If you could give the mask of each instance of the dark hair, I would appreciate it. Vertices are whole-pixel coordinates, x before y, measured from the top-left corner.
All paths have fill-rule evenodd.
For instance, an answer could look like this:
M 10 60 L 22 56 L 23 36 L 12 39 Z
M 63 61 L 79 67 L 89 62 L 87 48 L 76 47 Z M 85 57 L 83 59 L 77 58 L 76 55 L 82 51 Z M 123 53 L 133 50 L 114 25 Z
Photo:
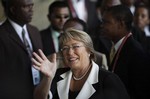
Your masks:
M 114 18 L 115 19 L 118 21 L 124 21 L 126 26 L 126 29 L 129 31 L 131 31 L 132 27 L 133 17 L 133 15 L 128 7 L 124 5 L 116 5 L 118 6 L 113 6 L 109 8 L 104 12 L 107 13 L 111 13 L 111 14 Z
M 2 5 L 4 9 L 6 16 L 9 12 L 9 8 L 16 3 L 15 0 L 1 0 Z
M 49 11 L 50 16 L 53 12 L 55 8 L 59 8 L 68 7 L 69 10 L 69 7 L 67 3 L 68 2 L 62 1 L 54 1 L 51 5 L 50 3 L 49 10 Z
M 72 18 L 68 19 L 65 23 L 66 24 L 70 22 L 76 22 L 82 25 L 83 27 L 83 31 L 87 33 L 88 33 L 87 26 L 87 24 L 82 20 L 78 18 Z

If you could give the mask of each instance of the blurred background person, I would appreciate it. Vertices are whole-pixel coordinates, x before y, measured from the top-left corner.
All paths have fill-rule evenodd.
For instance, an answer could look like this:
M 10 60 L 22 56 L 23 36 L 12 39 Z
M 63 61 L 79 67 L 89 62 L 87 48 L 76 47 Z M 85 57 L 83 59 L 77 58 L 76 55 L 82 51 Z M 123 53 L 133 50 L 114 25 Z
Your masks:
M 64 25 L 63 29 L 64 31 L 68 29 L 68 28 L 72 28 L 86 32 L 88 32 L 87 25 L 84 21 L 78 18 L 71 18 L 67 20 Z
M 135 0 L 135 5 L 138 5 L 142 3 L 148 7 L 150 8 L 150 1 L 148 0 Z
M 33 0 L 1 0 L 2 4 L 4 8 L 5 14 L 7 17 L 6 21 L 0 26 L 0 61 L 0 83 L 0 99 L 33 99 L 33 92 L 34 88 L 40 81 L 40 76 L 39 72 L 32 67 L 31 56 L 32 58 L 32 51 L 36 51 L 38 48 L 42 49 L 42 44 L 40 34 L 36 27 L 33 26 L 28 23 L 31 22 L 33 13 L 33 7 L 34 3 Z
M 102 30 L 101 25 L 103 23 L 102 18 L 102 16 L 105 11 L 106 10 L 110 7 L 117 5 L 120 5 L 121 4 L 120 0 L 103 0 L 99 3 L 101 4 L 97 4 L 97 8 L 98 14 L 100 14 L 101 17 L 99 25 L 97 25 L 97 29 L 96 27 L 95 32 L 92 32 L 96 34 L 93 34 L 92 38 L 94 43 L 94 45 L 95 50 L 97 50 L 97 51 L 105 54 L 107 58 L 107 62 L 109 63 L 109 55 L 112 44 L 112 43 L 109 39 L 104 36 L 103 35 L 102 31 L 100 30 Z
M 134 14 L 135 8 L 135 1 L 137 0 L 121 0 L 122 4 L 128 7 L 132 13 L 133 14 Z
M 133 25 L 132 28 L 132 32 L 134 39 L 135 39 L 142 45 L 143 45 L 143 41 L 146 39 L 141 30 L 137 27 Z M 121 0 L 122 4 L 128 7 L 132 13 L 134 15 L 136 7 L 136 4 L 137 0 Z M 139 3 L 140 3 L 140 2 L 139 1 Z
M 49 20 L 50 24 L 51 25 L 47 28 L 41 31 L 41 35 L 43 44 L 43 51 L 45 54 L 47 56 L 51 54 L 59 51 L 59 37 L 61 34 L 62 32 L 63 34 L 63 26 L 66 21 L 70 18 L 70 14 L 68 4 L 63 1 L 54 1 L 53 3 L 49 5 L 49 11 L 47 16 Z
M 144 34 L 147 36 L 150 36 L 150 31 L 149 27 L 150 21 L 150 13 L 149 9 L 146 5 L 142 4 L 141 4 L 137 6 L 136 7 L 134 15 L 134 25 L 139 28 L 140 28 L 141 31 L 145 33 Z
M 98 0 L 62 0 L 65 1 L 68 3 L 71 13 L 72 17 L 74 18 L 78 18 L 84 21 L 85 22 L 86 22 L 88 29 L 88 33 L 91 37 L 92 35 L 93 29 L 95 29 L 95 28 L 98 24 L 98 17 L 96 11 L 96 4 Z
M 137 5 L 135 10 L 134 17 L 134 26 L 138 28 L 139 28 L 142 33 L 143 38 L 141 42 L 142 45 L 145 50 L 149 53 L 150 53 L 150 25 L 149 27 L 150 23 L 150 12 L 148 7 L 144 4 L 141 4 Z
M 95 37 L 93 37 L 93 41 L 95 46 L 94 46 L 96 50 L 105 54 L 106 54 L 107 60 L 109 65 L 110 60 L 109 59 L 109 54 L 111 50 L 112 44 L 112 43 L 109 39 L 102 35 L 105 34 L 101 31 L 102 29 L 101 25 L 103 22 L 101 18 L 101 22 L 98 26 L 95 33 Z M 111 7 L 114 6 L 123 4 L 121 3 L 124 2 L 123 6 L 124 5 L 128 7 L 127 4 L 131 4 L 132 3 L 133 5 L 133 0 L 129 1 L 131 0 L 127 0 L 121 1 L 123 0 L 119 1 L 121 0 L 102 0 L 101 5 L 102 6 L 98 7 L 100 12 L 101 12 L 101 14 L 102 16 L 105 11 L 106 10 Z M 135 40 L 136 40 L 141 44 L 143 43 L 143 39 L 145 39 L 145 36 L 144 38 L 142 31 L 141 33 L 140 29 L 134 26 L 133 25 L 131 31 Z
M 102 30 L 105 36 L 113 42 L 112 44 L 113 44 L 112 48 L 110 52 L 110 56 L 109 61 L 110 59 L 109 71 L 113 72 L 118 75 L 125 85 L 129 94 L 131 98 L 132 99 L 149 99 L 150 86 L 149 85 L 150 81 L 149 76 L 149 67 L 150 65 L 148 57 L 146 53 L 139 42 L 134 39 L 131 32 L 132 28 L 133 15 L 128 7 L 127 7 L 123 5 L 119 5 L 108 8 L 103 15 L 103 19 Z

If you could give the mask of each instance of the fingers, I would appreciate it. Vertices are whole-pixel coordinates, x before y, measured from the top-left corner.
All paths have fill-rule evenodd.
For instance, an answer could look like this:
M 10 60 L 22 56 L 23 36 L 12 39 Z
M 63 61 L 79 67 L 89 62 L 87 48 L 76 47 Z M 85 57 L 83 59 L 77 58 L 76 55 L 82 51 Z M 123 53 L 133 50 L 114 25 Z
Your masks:
M 41 66 L 41 63 L 34 59 L 34 58 L 30 59 L 32 60 L 33 64 L 39 67 Z
M 41 63 L 43 60 L 37 53 L 33 52 L 33 56 L 35 57 L 37 61 Z
M 31 59 L 33 63 L 35 66 L 33 67 L 37 68 L 35 67 L 40 67 L 41 66 L 41 62 L 42 64 L 46 58 L 47 59 L 45 55 L 44 54 L 41 49 L 38 50 L 40 55 L 36 54 L 38 53 L 33 52 L 33 56 L 36 57 Z
M 40 71 L 40 67 L 33 65 L 34 68 Z
M 43 60 L 46 60 L 47 58 L 44 54 L 41 49 L 37 50 L 39 51 L 39 53 Z

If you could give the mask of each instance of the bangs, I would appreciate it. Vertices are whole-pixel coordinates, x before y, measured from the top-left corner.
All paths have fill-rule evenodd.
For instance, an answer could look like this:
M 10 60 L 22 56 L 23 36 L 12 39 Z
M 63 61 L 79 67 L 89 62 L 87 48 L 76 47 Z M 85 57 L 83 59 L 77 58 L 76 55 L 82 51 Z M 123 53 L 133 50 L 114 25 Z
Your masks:
M 88 34 L 84 32 L 83 31 L 71 29 L 67 29 L 65 32 L 65 33 L 62 34 L 59 40 L 60 46 L 61 48 L 67 41 L 68 43 L 71 39 L 79 41 L 84 42 L 89 39 L 85 37 L 87 37 L 88 36 L 84 36 Z

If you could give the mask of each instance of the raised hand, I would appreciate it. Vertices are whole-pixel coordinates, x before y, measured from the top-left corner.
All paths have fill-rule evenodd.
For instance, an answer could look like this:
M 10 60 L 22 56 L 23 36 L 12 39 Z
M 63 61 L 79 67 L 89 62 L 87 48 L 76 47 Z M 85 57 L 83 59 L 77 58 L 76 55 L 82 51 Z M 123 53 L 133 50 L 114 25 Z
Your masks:
M 47 58 L 42 51 L 42 50 L 39 49 L 38 52 L 39 52 L 39 56 L 37 53 L 33 52 L 33 56 L 36 58 L 32 58 L 33 66 L 34 68 L 40 71 L 47 77 L 52 79 L 55 75 L 56 69 L 56 54 L 51 55 L 51 60 L 48 60 Z

